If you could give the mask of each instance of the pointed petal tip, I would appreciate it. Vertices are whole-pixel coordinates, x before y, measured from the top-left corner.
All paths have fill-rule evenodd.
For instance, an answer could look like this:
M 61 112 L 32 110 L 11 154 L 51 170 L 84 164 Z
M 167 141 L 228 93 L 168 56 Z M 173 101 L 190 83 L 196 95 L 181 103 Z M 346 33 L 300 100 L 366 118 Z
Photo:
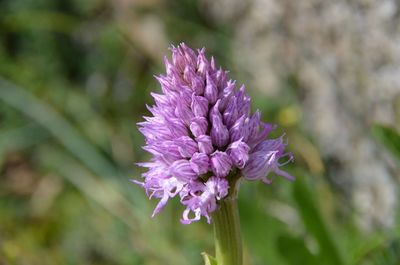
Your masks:
M 140 186 L 144 187 L 144 182 L 139 181 L 134 179 L 129 179 L 129 181 Z

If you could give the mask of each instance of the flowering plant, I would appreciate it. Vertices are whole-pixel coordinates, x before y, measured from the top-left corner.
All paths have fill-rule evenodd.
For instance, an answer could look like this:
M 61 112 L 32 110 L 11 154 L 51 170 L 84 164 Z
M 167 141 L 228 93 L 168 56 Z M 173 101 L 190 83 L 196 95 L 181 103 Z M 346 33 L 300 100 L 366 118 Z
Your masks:
M 205 48 L 194 51 L 183 43 L 176 47 L 172 47 L 172 63 L 165 56 L 166 75 L 155 76 L 161 85 L 162 94 L 152 93 L 156 105 L 147 107 L 153 116 L 144 117 L 145 121 L 138 124 L 146 140 L 145 150 L 152 154 L 152 161 L 138 164 L 149 169 L 143 176 L 144 182 L 134 181 L 145 189 L 150 198 L 154 197 L 161 199 L 154 210 L 153 217 L 165 206 L 169 199 L 178 196 L 185 208 L 180 222 L 186 224 L 200 220 L 203 215 L 210 224 L 212 218 L 239 218 L 230 215 L 236 210 L 228 210 L 227 215 L 218 217 L 218 211 L 223 212 L 224 204 L 236 199 L 238 179 L 259 180 L 269 184 L 273 181 L 267 176 L 271 172 L 291 180 L 294 178 L 279 167 L 293 160 L 293 156 L 285 151 L 286 144 L 282 136 L 276 139 L 269 139 L 268 135 L 276 126 L 260 121 L 260 111 L 250 114 L 250 98 L 247 94 L 243 85 L 237 90 L 235 81 L 228 79 L 228 72 L 217 67 L 213 56 L 209 61 L 205 55 Z M 278 162 L 282 157 L 288 157 L 285 163 Z M 221 219 L 213 222 L 220 223 Z

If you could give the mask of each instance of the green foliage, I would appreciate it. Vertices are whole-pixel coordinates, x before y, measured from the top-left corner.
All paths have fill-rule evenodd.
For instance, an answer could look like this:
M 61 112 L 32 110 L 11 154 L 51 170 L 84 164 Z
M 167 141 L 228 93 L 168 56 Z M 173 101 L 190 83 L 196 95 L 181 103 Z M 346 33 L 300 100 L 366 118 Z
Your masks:
M 400 134 L 393 128 L 388 127 L 383 125 L 374 125 L 372 128 L 372 133 L 375 138 L 391 152 L 396 159 L 400 162 Z
M 287 263 L 291 265 L 302 264 L 310 264 L 308 265 L 316 264 L 320 264 L 317 257 L 311 253 L 309 249 L 305 246 L 303 238 L 298 238 L 288 234 L 283 234 L 278 238 L 277 243 L 279 251 L 284 259 L 286 259 Z M 288 250 L 290 250 L 290 255 L 287 255 Z
M 299 213 L 307 231 L 311 234 L 318 244 L 319 248 L 318 259 L 318 263 L 314 264 L 334 264 L 338 265 L 340 264 L 345 264 L 339 254 L 339 252 L 333 241 L 333 236 L 328 230 L 324 221 L 315 204 L 312 194 L 304 183 L 300 177 L 294 184 L 293 195 L 295 200 L 298 205 Z M 309 258 L 307 252 L 304 252 L 305 257 Z M 298 242 L 292 240 L 291 243 L 297 244 Z

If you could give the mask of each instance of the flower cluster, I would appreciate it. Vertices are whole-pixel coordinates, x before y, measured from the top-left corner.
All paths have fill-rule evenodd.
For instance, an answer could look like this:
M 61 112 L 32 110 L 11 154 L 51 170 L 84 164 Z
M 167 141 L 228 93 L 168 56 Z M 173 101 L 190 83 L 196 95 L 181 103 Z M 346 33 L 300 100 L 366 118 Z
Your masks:
M 283 157 L 288 157 L 286 163 L 293 160 L 292 154 L 284 152 L 286 144 L 282 137 L 275 139 L 267 139 L 269 133 L 276 126 L 260 121 L 260 111 L 250 114 L 250 99 L 246 94 L 244 85 L 237 89 L 234 81 L 228 80 L 227 71 L 217 68 L 214 58 L 207 60 L 204 48 L 195 52 L 183 43 L 176 47 L 172 47 L 172 63 L 165 56 L 166 76 L 161 75 L 156 77 L 161 86 L 162 94 L 152 93 L 156 105 L 147 107 L 153 116 L 144 117 L 145 121 L 138 124 L 146 140 L 145 150 L 152 154 L 151 162 L 138 164 L 149 169 L 143 176 L 145 182 L 133 181 L 144 188 L 149 196 L 161 199 L 153 212 L 153 216 L 162 209 L 170 198 L 178 196 L 185 208 L 181 222 L 186 224 L 199 220 L 203 216 L 210 222 L 210 213 L 217 209 L 217 202 L 228 195 L 230 180 L 233 170 L 248 180 L 261 180 L 266 183 L 271 183 L 267 176 L 271 171 L 290 180 L 294 178 L 278 168 L 283 165 L 278 161 Z

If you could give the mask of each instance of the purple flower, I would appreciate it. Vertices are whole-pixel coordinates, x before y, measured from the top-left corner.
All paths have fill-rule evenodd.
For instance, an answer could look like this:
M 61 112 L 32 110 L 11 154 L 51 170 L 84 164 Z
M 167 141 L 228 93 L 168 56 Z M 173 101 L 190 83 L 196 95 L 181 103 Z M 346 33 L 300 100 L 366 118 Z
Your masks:
M 268 139 L 269 132 L 276 126 L 260 121 L 260 111 L 250 114 L 250 100 L 245 91 L 245 87 L 236 88 L 236 82 L 228 79 L 227 71 L 217 68 L 214 58 L 209 61 L 205 55 L 205 49 L 194 51 L 182 43 L 177 47 L 172 47 L 172 63 L 165 56 L 166 75 L 156 76 L 161 86 L 161 94 L 151 93 L 156 105 L 147 107 L 153 116 L 144 117 L 145 121 L 138 124 L 140 132 L 146 137 L 146 144 L 143 148 L 153 156 L 151 162 L 138 164 L 149 169 L 143 174 L 144 182 L 134 181 L 145 189 L 148 196 L 160 199 L 154 211 L 153 216 L 165 206 L 169 199 L 178 196 L 185 207 L 181 221 L 185 224 L 200 220 L 202 215 L 210 222 L 210 214 L 218 208 L 218 201 L 223 199 L 228 195 L 229 189 L 235 188 L 229 186 L 234 172 L 249 180 L 259 180 L 269 184 L 273 180 L 267 177 L 269 173 L 274 173 L 290 180 L 294 178 L 280 169 L 281 166 L 293 160 L 293 156 L 285 151 L 286 144 L 282 137 L 275 139 Z M 285 163 L 281 161 L 283 157 L 287 158 Z

